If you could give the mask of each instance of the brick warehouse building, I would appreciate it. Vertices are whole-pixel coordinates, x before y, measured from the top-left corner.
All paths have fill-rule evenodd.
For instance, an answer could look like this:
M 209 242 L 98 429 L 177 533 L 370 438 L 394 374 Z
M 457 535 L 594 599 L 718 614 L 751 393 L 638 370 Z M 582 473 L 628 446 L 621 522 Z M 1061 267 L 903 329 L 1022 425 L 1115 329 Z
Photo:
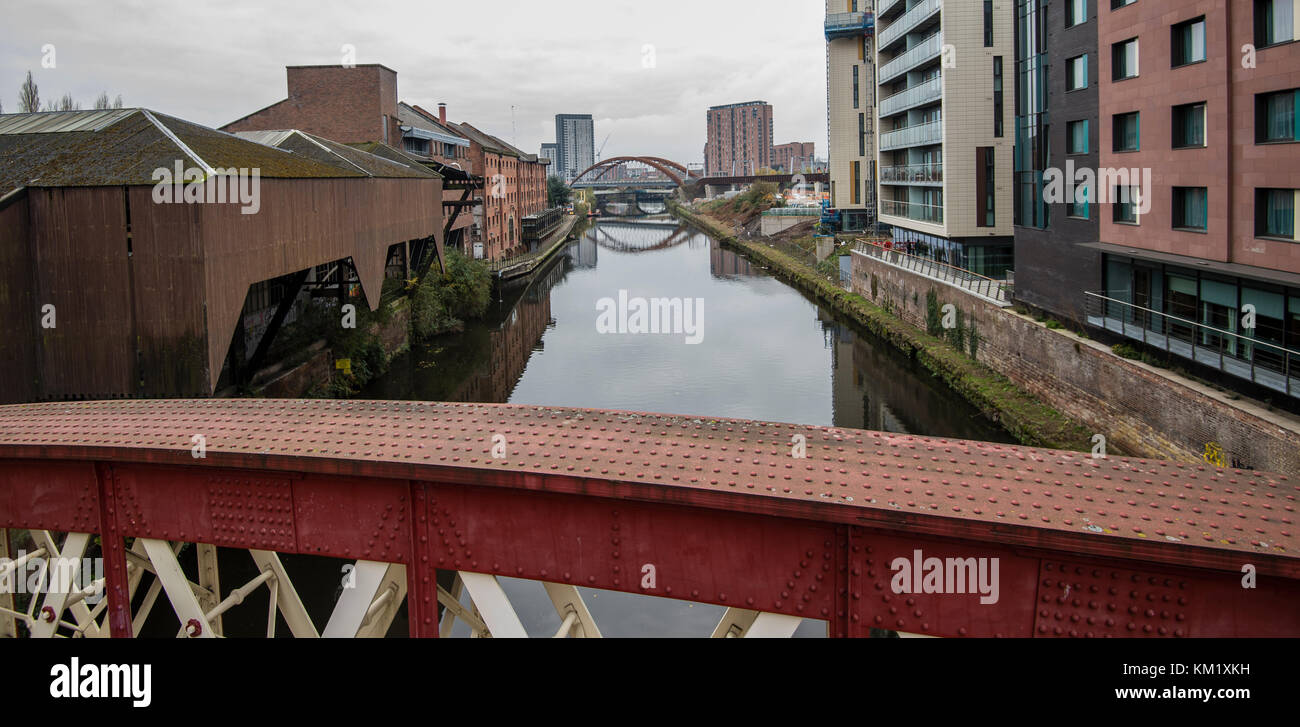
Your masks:
M 435 115 L 417 106 L 398 102 L 397 72 L 382 65 L 372 64 L 347 68 L 340 66 L 287 66 L 288 98 L 221 127 L 228 132 L 296 129 L 347 144 L 383 144 L 465 172 L 475 189 L 467 199 L 464 190 L 449 184 L 444 191 L 444 216 L 454 228 L 446 231 L 449 241 L 468 252 L 479 242 L 486 258 L 497 259 L 522 243 L 522 218 L 541 211 L 532 209 L 534 200 L 545 202 L 545 171 L 536 171 L 541 161 L 475 129 L 478 141 L 460 124 L 448 123 L 444 104 Z M 493 198 L 490 180 L 497 175 L 503 175 L 495 189 L 504 197 Z M 456 176 L 456 171 L 435 167 L 450 183 Z M 490 139 L 491 154 L 482 153 L 484 139 Z
M 771 167 L 772 162 L 773 138 L 773 107 L 762 100 L 744 103 L 711 107 L 707 113 L 707 138 L 705 148 L 705 173 L 710 176 L 753 175 L 760 169 Z
M 1218 370 L 1221 379 L 1267 395 L 1270 390 L 1300 397 L 1300 259 L 1295 222 L 1300 182 L 1300 47 L 1296 0 L 1264 0 L 1226 3 L 1221 0 L 1069 0 L 1064 11 L 1096 26 L 1096 45 L 1064 51 L 1064 76 L 1097 88 L 1098 112 L 1089 116 L 1086 103 L 1052 109 L 1054 128 L 1087 120 L 1088 132 L 1076 126 L 1079 144 L 1095 145 L 1100 171 L 1116 170 L 1103 179 L 1098 175 L 1095 204 L 1076 205 L 1072 218 L 1097 225 L 1096 241 L 1047 240 L 1017 273 L 1017 297 L 1075 321 L 1085 316 L 1088 323 L 1197 364 L 1196 371 Z M 1119 169 L 1137 170 L 1136 178 L 1120 179 Z M 1030 244 L 1017 238 L 1017 257 Z M 1247 312 L 1255 312 L 1255 327 L 1248 327 Z

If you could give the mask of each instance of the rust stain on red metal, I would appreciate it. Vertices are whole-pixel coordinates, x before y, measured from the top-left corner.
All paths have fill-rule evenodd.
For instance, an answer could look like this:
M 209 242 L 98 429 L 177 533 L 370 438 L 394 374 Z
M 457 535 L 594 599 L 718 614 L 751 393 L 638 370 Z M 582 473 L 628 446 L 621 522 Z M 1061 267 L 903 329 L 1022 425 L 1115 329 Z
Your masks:
M 512 405 L 339 401 L 213 400 L 50 403 L 0 407 L 0 457 L 150 462 L 361 475 L 585 493 L 603 483 L 612 489 L 594 494 L 697 505 L 919 533 L 979 537 L 1011 543 L 1077 542 L 1079 552 L 1132 557 L 1139 553 L 1172 563 L 1198 564 L 1205 555 L 1251 554 L 1291 577 L 1300 577 L 1295 516 L 1300 486 L 1281 476 L 1196 465 L 1127 458 L 1096 459 L 1079 453 L 847 429 L 699 417 Z M 795 458 L 796 434 L 806 438 L 806 459 Z M 495 436 L 504 437 L 505 457 L 494 456 Z M 199 435 L 207 454 L 203 460 L 192 457 Z

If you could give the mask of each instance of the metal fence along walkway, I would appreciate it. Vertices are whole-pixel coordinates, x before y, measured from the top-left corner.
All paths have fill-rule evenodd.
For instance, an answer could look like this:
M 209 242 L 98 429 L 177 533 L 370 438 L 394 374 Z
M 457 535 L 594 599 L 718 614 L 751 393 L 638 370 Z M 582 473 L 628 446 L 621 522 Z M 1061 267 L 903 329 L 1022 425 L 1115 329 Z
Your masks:
M 908 254 L 897 250 L 885 248 L 879 245 L 860 240 L 855 244 L 854 252 L 868 256 L 897 267 L 943 282 L 951 284 L 1004 306 L 1011 306 L 1011 286 L 1007 283 L 982 276 L 964 269 L 933 260 Z
M 1294 517 L 1300 489 L 1285 477 L 1199 466 L 856 430 L 625 412 L 498 405 L 331 401 L 197 400 L 59 403 L 0 407 L 0 528 L 29 530 L 55 559 L 77 559 L 102 542 L 104 577 L 33 596 L 26 611 L 0 599 L 0 633 L 126 637 L 138 633 L 144 607 L 133 596 L 152 582 L 150 605 L 164 593 L 187 637 L 221 635 L 220 617 L 253 589 L 267 587 L 295 635 L 381 635 L 405 598 L 412 636 L 438 636 L 448 618 L 460 618 L 485 635 L 521 635 L 495 577 L 504 576 L 545 582 L 569 634 L 598 634 L 576 586 L 722 605 L 729 609 L 717 634 L 785 634 L 804 619 L 822 620 L 833 637 L 865 636 L 871 628 L 941 636 L 1300 636 L 1300 545 Z M 323 630 L 311 622 L 277 556 L 286 552 L 355 560 L 358 586 L 344 590 Z M 210 574 L 187 575 L 174 556 L 179 543 L 198 544 L 201 565 L 215 571 L 215 546 L 248 550 L 262 575 L 237 589 L 223 590 Z M 437 570 L 459 574 L 453 594 L 437 584 Z M 93 610 L 83 601 L 98 589 L 108 597 Z M 1257 588 L 1243 588 L 1243 568 L 1258 578 Z

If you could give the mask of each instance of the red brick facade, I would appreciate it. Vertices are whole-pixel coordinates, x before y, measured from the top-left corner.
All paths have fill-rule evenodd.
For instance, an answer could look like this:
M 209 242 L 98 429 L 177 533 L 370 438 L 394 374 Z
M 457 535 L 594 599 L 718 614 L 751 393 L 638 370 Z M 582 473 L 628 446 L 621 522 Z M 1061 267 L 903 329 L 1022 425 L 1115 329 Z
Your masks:
M 1113 222 L 1109 206 L 1101 208 L 1101 240 L 1130 247 L 1300 274 L 1300 244 L 1255 237 L 1255 189 L 1260 188 L 1300 189 L 1300 143 L 1256 144 L 1256 94 L 1300 87 L 1300 42 L 1255 49 L 1252 65 L 1242 47 L 1254 44 L 1253 3 L 1218 0 L 1144 0 L 1113 10 L 1104 2 L 1098 9 L 1100 109 L 1099 129 L 1100 167 L 1152 169 L 1151 209 L 1136 225 Z M 1202 232 L 1173 228 L 1172 200 L 1174 187 L 1205 187 L 1208 193 L 1208 228 Z M 1172 25 L 1205 16 L 1205 61 L 1171 68 Z M 1205 102 L 1204 148 L 1174 149 L 1172 143 L 1172 110 L 1175 106 Z M 1140 112 L 1139 151 L 1113 152 L 1113 115 Z M 1138 76 L 1113 81 L 1112 46 L 1133 38 L 1138 38 Z
M 359 143 L 380 141 L 399 148 L 401 138 L 397 118 L 397 72 L 381 65 L 371 64 L 347 68 L 340 66 L 287 66 L 288 98 L 222 127 L 226 132 L 296 129 L 342 143 Z
M 815 142 L 794 142 L 776 146 L 772 149 L 771 168 L 794 172 L 812 168 L 815 160 Z
M 771 105 L 759 101 L 710 108 L 707 113 L 707 136 L 705 150 L 706 173 L 710 175 L 748 175 L 771 166 L 773 146 L 773 109 Z

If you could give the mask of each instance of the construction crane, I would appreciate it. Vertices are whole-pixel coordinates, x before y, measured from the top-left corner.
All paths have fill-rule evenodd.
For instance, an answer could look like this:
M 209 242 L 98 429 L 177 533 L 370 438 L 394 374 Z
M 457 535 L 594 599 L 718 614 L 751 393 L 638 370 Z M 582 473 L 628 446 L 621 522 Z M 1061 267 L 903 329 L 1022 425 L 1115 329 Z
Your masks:
M 600 161 L 603 155 L 603 151 L 609 140 L 610 136 L 613 136 L 611 131 L 606 137 L 599 149 L 596 153 L 596 162 Z

